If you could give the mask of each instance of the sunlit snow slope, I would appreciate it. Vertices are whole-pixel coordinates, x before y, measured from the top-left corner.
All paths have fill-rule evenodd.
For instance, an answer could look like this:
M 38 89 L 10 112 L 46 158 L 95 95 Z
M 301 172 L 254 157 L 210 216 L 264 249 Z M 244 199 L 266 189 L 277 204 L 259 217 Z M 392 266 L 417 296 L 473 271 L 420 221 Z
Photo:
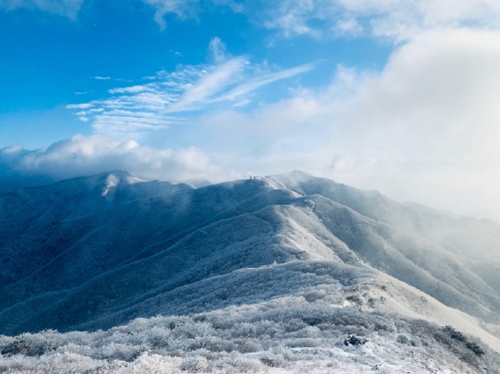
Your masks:
M 500 339 L 495 325 L 500 323 L 500 227 L 492 221 L 453 217 L 397 203 L 374 191 L 362 191 L 325 179 L 298 172 L 195 188 L 189 185 L 155 181 L 142 181 L 121 170 L 95 176 L 68 180 L 48 186 L 20 189 L 0 197 L 0 334 L 14 334 L 29 331 L 109 328 L 138 317 L 207 312 L 231 306 L 239 306 L 290 296 L 329 293 L 337 306 L 353 306 L 366 310 L 394 311 L 413 318 L 425 318 L 441 324 L 454 324 L 466 332 L 479 336 L 493 348 L 500 351 Z

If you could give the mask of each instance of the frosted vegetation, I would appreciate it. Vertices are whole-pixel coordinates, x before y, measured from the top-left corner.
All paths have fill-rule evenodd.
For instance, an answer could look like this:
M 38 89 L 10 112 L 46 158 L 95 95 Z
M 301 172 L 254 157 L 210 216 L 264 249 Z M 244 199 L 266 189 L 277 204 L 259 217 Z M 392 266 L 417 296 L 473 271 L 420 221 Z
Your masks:
M 476 339 L 465 335 L 450 327 L 443 328 L 423 320 L 404 318 L 397 315 L 378 312 L 360 312 L 358 308 L 336 308 L 331 306 L 327 298 L 308 301 L 303 297 L 285 298 L 251 306 L 232 307 L 218 311 L 185 316 L 139 318 L 125 325 L 112 328 L 106 331 L 58 333 L 50 329 L 36 334 L 27 333 L 14 337 L 0 337 L 1 360 L 0 372 L 13 373 L 209 373 L 288 373 L 292 372 L 341 373 L 347 371 L 361 373 L 376 370 L 386 373 L 404 372 L 419 373 L 500 373 L 500 356 Z M 348 333 L 364 337 L 370 340 L 363 346 L 343 345 Z
M 298 172 L 196 188 L 189 185 L 155 181 L 143 182 L 125 172 L 118 171 L 87 178 L 78 178 L 43 187 L 20 189 L 0 197 L 0 335 L 0 372 L 149 373 L 205 372 L 212 373 L 271 372 L 360 372 L 378 370 L 389 372 L 498 373 L 500 345 L 500 227 L 492 221 L 455 217 L 428 209 L 395 202 L 374 191 L 363 191 Z M 344 346 L 344 340 L 350 333 L 370 340 L 363 346 Z

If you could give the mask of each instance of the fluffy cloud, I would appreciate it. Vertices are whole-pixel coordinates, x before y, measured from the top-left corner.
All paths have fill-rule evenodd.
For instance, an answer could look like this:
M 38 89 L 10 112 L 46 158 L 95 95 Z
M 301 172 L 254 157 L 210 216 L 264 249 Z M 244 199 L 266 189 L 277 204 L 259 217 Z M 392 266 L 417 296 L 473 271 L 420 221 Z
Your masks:
M 357 148 L 376 156 L 377 164 L 366 168 L 366 173 L 358 174 L 357 179 L 365 178 L 364 185 L 372 183 L 395 196 L 413 195 L 415 200 L 426 201 L 437 206 L 446 204 L 449 209 L 456 207 L 463 212 L 479 205 L 485 211 L 500 211 L 500 204 L 495 192 L 500 186 L 500 177 L 497 170 L 500 165 L 500 153 L 498 146 L 500 139 L 500 109 L 497 104 L 500 98 L 500 38 L 499 33 L 461 30 L 424 33 L 395 52 L 383 72 L 376 76 L 355 78 L 354 94 L 347 100 L 341 103 L 333 114 L 344 132 L 343 141 L 353 149 L 348 150 L 340 144 L 335 145 L 354 156 Z M 416 186 L 412 192 L 410 186 Z
M 479 208 L 485 212 L 498 212 L 500 208 L 497 192 L 500 187 L 500 127 L 500 64 L 500 34 L 496 32 L 460 29 L 423 32 L 394 52 L 382 72 L 361 72 L 351 69 L 339 67 L 334 80 L 329 87 L 320 91 L 298 90 L 294 97 L 272 104 L 262 105 L 250 114 L 229 110 L 207 115 L 203 120 L 202 137 L 208 137 L 217 143 L 213 147 L 239 153 L 239 158 L 228 165 L 238 170 L 250 167 L 261 173 L 272 173 L 290 169 L 304 169 L 364 188 L 376 188 L 396 198 L 411 199 L 437 207 L 464 212 Z
M 354 92 L 336 112 L 336 118 L 355 133 L 364 133 L 365 145 L 382 149 L 398 149 L 413 158 L 432 160 L 435 155 L 439 160 L 445 157 L 462 163 L 488 159 L 487 155 L 497 154 L 495 143 L 500 135 L 497 124 L 500 119 L 500 109 L 496 103 L 500 96 L 500 68 L 497 62 L 500 61 L 500 33 L 460 30 L 424 33 L 410 43 L 399 48 L 393 55 L 382 73 L 372 76 L 354 78 Z M 424 144 L 427 154 L 421 153 Z
M 20 147 L 12 147 L 0 149 L 0 191 L 7 191 L 22 185 L 33 185 L 51 182 L 61 179 L 85 175 L 90 175 L 106 171 L 118 169 L 126 170 L 136 176 L 146 179 L 159 179 L 173 181 L 181 181 L 202 180 L 219 181 L 236 178 L 237 174 L 214 166 L 203 152 L 193 147 L 175 151 L 170 149 L 155 149 L 141 146 L 134 141 L 120 142 L 103 135 L 93 135 L 89 136 L 77 135 L 71 139 L 58 142 L 45 149 L 27 150 Z

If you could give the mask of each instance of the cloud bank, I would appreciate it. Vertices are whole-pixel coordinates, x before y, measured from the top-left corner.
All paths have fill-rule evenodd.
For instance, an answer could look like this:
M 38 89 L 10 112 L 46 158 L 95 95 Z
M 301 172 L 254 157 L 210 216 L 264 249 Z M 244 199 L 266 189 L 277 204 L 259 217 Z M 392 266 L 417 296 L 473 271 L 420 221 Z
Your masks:
M 202 138 L 210 136 L 217 143 L 214 147 L 238 154 L 238 158 L 227 164 L 239 171 L 252 168 L 263 174 L 295 169 L 313 170 L 318 174 L 363 188 L 378 189 L 397 199 L 410 199 L 440 208 L 466 212 L 476 209 L 493 212 L 500 212 L 500 203 L 496 192 L 500 186 L 500 127 L 500 109 L 497 104 L 500 98 L 500 34 L 490 31 L 459 29 L 425 32 L 397 49 L 382 72 L 365 72 L 339 66 L 331 84 L 320 90 L 298 89 L 294 96 L 273 104 L 262 105 L 251 113 L 242 113 L 233 108 L 205 116 L 199 129 Z
M 174 151 L 170 149 L 155 149 L 141 146 L 134 141 L 122 142 L 114 140 L 104 135 L 95 135 L 88 136 L 76 135 L 71 139 L 58 142 L 45 149 L 27 150 L 21 147 L 8 147 L 0 150 L 0 172 L 2 176 L 0 180 L 0 191 L 6 192 L 22 185 L 35 185 L 48 183 L 67 178 L 94 174 L 117 169 L 127 170 L 134 175 L 148 180 L 155 179 L 168 180 L 173 182 L 203 180 L 220 181 L 235 178 L 239 176 L 234 172 L 225 170 L 212 164 L 207 156 L 200 150 L 193 147 Z

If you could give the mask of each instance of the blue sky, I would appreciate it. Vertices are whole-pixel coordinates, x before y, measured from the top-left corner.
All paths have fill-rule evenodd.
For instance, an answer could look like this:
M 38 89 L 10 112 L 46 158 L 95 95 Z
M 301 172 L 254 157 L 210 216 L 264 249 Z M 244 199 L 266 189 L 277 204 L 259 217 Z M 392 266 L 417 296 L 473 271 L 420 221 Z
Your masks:
M 150 83 L 157 74 L 164 74 L 157 79 L 165 81 L 166 73 L 180 72 L 188 68 L 201 70 L 219 65 L 209 45 L 218 40 L 220 51 L 228 60 L 235 56 L 254 65 L 254 76 L 283 71 L 303 65 L 311 65 L 302 83 L 302 72 L 293 75 L 294 81 L 266 86 L 259 94 L 265 101 L 275 101 L 285 96 L 288 87 L 305 84 L 309 87 L 319 87 L 330 79 L 337 64 L 366 68 L 379 69 L 383 66 L 390 51 L 390 44 L 368 37 L 360 38 L 354 42 L 348 38 L 313 38 L 313 44 L 309 36 L 285 37 L 278 32 L 261 27 L 251 16 L 231 10 L 230 6 L 207 4 L 204 9 L 183 10 L 186 14 L 166 13 L 161 24 L 155 22 L 155 8 L 140 1 L 112 2 L 98 1 L 83 3 L 76 14 L 66 17 L 29 6 L 19 6 L 0 12 L 0 47 L 5 57 L 0 61 L 2 76 L 0 103 L 1 124 L 6 130 L 6 136 L 2 138 L 2 146 L 12 145 L 13 140 L 26 147 L 42 147 L 75 133 L 91 134 L 92 127 L 78 122 L 65 107 L 93 100 L 106 100 L 111 90 Z
M 500 214 L 500 203 L 496 192 L 500 186 L 499 120 L 500 78 L 500 4 L 487 0 L 417 1 L 347 0 L 279 0 L 275 2 L 220 0 L 201 1 L 151 0 L 0 0 L 0 186 L 1 190 L 120 168 L 142 177 L 178 181 L 206 179 L 216 182 L 230 179 L 302 169 L 365 189 L 377 189 L 398 200 L 412 200 L 443 209 L 494 216 Z

